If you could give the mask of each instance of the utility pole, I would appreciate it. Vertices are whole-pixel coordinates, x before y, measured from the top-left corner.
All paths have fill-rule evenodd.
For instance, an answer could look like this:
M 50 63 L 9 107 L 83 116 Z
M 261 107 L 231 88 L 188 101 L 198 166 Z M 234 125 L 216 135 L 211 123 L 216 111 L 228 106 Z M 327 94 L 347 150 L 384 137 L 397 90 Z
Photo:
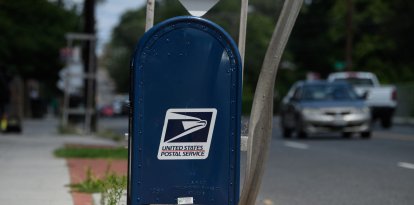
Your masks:
M 352 71 L 353 63 L 352 55 L 353 47 L 353 17 L 354 9 L 353 0 L 347 0 L 346 2 L 347 6 L 346 23 L 346 43 L 345 52 L 346 66 L 346 70 L 350 71 L 351 69 Z
M 96 62 L 95 43 L 91 41 L 86 41 L 82 54 L 85 74 L 88 76 L 85 80 L 84 94 L 84 103 L 86 108 L 85 110 L 85 114 L 91 116 L 90 122 L 86 122 L 86 130 L 93 132 L 95 132 L 97 128 L 97 116 L 95 111 L 96 103 L 95 97 L 96 95 L 96 79 L 92 76 L 95 76 L 96 70 Z M 95 35 L 95 4 L 96 0 L 85 0 L 84 3 L 83 13 L 84 17 L 84 27 L 83 29 L 85 34 Z

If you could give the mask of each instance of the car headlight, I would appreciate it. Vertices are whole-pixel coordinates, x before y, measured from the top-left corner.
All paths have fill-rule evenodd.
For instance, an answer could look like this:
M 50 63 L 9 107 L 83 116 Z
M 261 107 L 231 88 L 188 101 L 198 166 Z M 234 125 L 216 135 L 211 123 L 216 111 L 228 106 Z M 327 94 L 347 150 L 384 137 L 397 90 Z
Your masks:
M 359 108 L 355 109 L 355 112 L 358 113 L 369 114 L 370 112 L 370 108 L 368 107 L 361 107 L 363 108 Z
M 320 114 L 320 110 L 319 109 L 309 108 L 305 108 L 302 110 L 302 114 L 306 116 L 311 116 Z

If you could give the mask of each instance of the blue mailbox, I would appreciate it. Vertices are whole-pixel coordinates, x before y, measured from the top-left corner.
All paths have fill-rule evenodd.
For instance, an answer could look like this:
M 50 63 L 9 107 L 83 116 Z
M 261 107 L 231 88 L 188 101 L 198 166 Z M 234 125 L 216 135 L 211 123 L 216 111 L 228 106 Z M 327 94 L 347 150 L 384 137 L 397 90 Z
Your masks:
M 147 32 L 138 43 L 131 65 L 131 110 L 130 127 L 128 205 L 155 204 L 191 204 L 234 205 L 238 203 L 239 193 L 240 130 L 242 80 L 241 75 L 241 62 L 238 50 L 232 39 L 221 27 L 205 19 L 194 17 L 176 17 L 160 23 Z

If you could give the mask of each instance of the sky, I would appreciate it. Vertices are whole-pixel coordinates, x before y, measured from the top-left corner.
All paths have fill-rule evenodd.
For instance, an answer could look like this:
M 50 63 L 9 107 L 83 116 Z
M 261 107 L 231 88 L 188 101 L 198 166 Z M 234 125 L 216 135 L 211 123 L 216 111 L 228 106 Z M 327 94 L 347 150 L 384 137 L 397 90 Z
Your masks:
M 98 41 L 98 45 L 97 49 L 98 55 L 102 53 L 103 46 L 110 40 L 112 30 L 119 22 L 121 16 L 125 11 L 138 8 L 144 6 L 146 0 L 105 0 L 104 2 L 97 5 L 96 12 L 97 27 Z

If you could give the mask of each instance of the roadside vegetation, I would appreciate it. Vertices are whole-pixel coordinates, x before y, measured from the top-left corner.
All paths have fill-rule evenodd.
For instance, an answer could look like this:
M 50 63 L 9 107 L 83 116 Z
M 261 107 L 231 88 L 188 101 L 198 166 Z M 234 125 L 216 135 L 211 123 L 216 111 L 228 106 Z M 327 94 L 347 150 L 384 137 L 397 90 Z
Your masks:
M 75 126 L 69 125 L 66 126 L 60 125 L 58 127 L 58 133 L 62 135 L 63 135 L 79 134 L 80 133 L 80 129 L 76 128 Z
M 91 168 L 86 169 L 86 178 L 83 182 L 75 184 L 70 184 L 71 190 L 84 193 L 101 193 L 101 198 L 100 205 L 117 205 L 121 197 L 123 192 L 126 188 L 127 184 L 127 176 L 120 176 L 114 173 L 109 171 L 111 166 L 109 165 L 106 172 L 105 176 L 103 178 L 99 178 L 93 175 Z
M 81 22 L 80 16 L 77 7 L 66 5 L 67 1 L 25 0 L 13 0 L 11 1 L 0 1 L 0 29 L 1 33 L 0 44 L 0 69 L 12 76 L 19 76 L 24 80 L 33 79 L 39 81 L 46 97 L 50 97 L 59 93 L 56 84 L 59 77 L 58 73 L 64 64 L 60 55 L 60 50 L 66 46 L 65 35 L 69 32 L 76 32 L 80 28 Z
M 114 141 L 119 142 L 125 139 L 126 138 L 122 135 L 117 133 L 112 130 L 108 129 L 104 129 L 106 130 L 99 131 L 97 134 L 98 137 L 106 138 Z
M 119 159 L 128 159 L 128 151 L 126 148 L 122 147 L 118 147 L 114 148 L 110 147 L 98 147 L 94 148 L 88 147 L 66 146 L 65 146 L 54 151 L 54 155 L 57 157 L 64 158 L 92 158 Z
M 382 82 L 394 84 L 414 81 L 414 60 L 412 54 L 414 27 L 410 24 L 414 18 L 414 1 L 396 0 L 392 1 L 380 0 L 354 0 L 353 37 L 353 66 L 350 71 L 367 71 L 374 72 Z M 275 101 L 277 104 L 295 81 L 305 79 L 307 72 L 317 72 L 323 79 L 332 72 L 345 70 L 346 15 L 347 11 L 346 1 L 340 0 L 325 1 L 317 0 L 309 0 L 304 2 L 301 12 L 298 18 L 281 62 L 276 85 Z M 247 28 L 246 53 L 243 86 L 243 113 L 247 114 L 250 110 L 251 105 L 263 58 L 284 0 L 251 0 L 249 4 L 249 15 Z M 125 92 L 129 91 L 129 63 L 137 42 L 144 32 L 145 20 L 145 7 L 128 11 L 122 15 L 119 23 L 112 32 L 110 43 L 106 46 L 101 62 L 114 79 L 118 92 Z M 237 42 L 238 36 L 240 9 L 240 1 L 221 1 L 203 17 L 221 25 Z M 155 24 L 172 17 L 185 15 L 189 15 L 178 1 L 158 0 L 156 4 Z M 278 112 L 276 103 L 274 111 Z
M 120 142 L 126 138 L 124 136 L 109 129 L 104 129 L 106 130 L 100 130 L 95 134 L 98 138 L 99 137 L 112 140 L 116 142 Z M 84 132 L 83 129 L 74 125 L 66 125 L 68 126 L 59 125 L 58 128 L 58 133 L 62 135 L 79 135 L 83 133 Z
M 79 183 L 70 184 L 69 186 L 72 191 L 86 193 L 101 193 L 101 198 L 100 205 L 117 205 L 127 185 L 127 176 L 117 174 L 111 170 L 111 160 L 117 159 L 126 160 L 128 159 L 128 150 L 123 147 L 110 147 L 100 146 L 78 145 L 69 144 L 54 151 L 54 155 L 57 157 L 75 159 L 73 158 L 92 159 L 108 159 L 108 164 L 103 177 L 98 177 L 94 175 L 91 167 L 87 167 L 85 175 L 85 180 Z

